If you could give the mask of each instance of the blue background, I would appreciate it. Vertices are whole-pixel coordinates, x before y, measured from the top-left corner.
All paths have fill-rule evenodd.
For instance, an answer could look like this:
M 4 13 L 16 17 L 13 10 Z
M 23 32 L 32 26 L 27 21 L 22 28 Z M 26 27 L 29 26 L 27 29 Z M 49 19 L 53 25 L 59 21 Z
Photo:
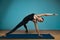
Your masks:
M 37 14 L 44 13 L 58 13 L 59 15 L 57 16 L 49 16 L 45 17 L 47 16 L 42 17 L 46 20 L 42 23 L 40 23 L 38 22 L 39 31 L 40 30 L 60 30 L 60 5 L 60 0 L 0 0 L 0 30 L 10 30 L 14 28 L 19 22 L 21 22 L 24 17 L 29 14 L 33 13 Z M 33 22 L 30 21 L 27 25 L 29 30 L 34 30 L 35 28 Z M 17 30 L 25 30 L 23 26 L 22 27 Z

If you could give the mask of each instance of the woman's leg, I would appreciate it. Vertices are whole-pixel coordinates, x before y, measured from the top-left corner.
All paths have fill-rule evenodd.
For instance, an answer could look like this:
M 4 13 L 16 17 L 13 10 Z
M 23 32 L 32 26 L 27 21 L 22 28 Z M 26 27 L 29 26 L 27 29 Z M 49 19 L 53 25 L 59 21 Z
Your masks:
M 21 23 L 20 23 L 13 29 L 6 34 L 7 35 L 15 31 L 24 24 L 23 23 L 22 21 Z
M 24 24 L 24 26 L 26 30 L 25 32 L 28 33 L 28 30 L 26 24 Z

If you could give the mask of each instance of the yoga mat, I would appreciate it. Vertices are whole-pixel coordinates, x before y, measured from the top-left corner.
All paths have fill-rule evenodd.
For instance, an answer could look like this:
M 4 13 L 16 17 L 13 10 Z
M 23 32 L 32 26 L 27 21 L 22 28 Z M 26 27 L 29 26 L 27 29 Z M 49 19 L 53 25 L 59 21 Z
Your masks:
M 10 34 L 6 36 L 5 37 L 1 36 L 0 37 L 1 38 L 13 39 L 54 39 L 54 37 L 50 34 L 39 34 L 42 36 L 38 36 L 38 34 Z

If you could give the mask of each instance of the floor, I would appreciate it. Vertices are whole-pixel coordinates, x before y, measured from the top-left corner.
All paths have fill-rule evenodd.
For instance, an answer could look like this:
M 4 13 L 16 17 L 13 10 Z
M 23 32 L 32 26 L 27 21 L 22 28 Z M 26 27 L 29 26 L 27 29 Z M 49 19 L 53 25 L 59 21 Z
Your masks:
M 54 36 L 56 38 L 53 40 L 60 40 L 60 31 L 58 30 L 59 31 L 55 30 L 41 30 L 40 33 L 43 34 L 50 34 Z M 23 30 L 20 31 L 20 30 L 16 31 L 12 34 L 25 34 L 25 31 Z M 0 30 L 0 34 L 3 33 L 3 34 L 9 32 L 6 30 Z M 37 33 L 33 30 L 31 30 L 30 29 L 29 34 L 35 34 Z

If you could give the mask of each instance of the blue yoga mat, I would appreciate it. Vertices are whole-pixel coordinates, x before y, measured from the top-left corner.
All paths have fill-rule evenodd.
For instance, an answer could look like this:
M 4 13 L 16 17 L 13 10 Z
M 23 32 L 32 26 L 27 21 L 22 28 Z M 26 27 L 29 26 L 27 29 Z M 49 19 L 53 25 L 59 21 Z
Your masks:
M 38 36 L 38 34 L 10 34 L 4 37 L 1 37 L 0 35 L 0 39 L 1 38 L 13 39 L 15 38 L 18 39 L 54 39 L 54 37 L 50 34 L 41 34 L 41 36 Z

